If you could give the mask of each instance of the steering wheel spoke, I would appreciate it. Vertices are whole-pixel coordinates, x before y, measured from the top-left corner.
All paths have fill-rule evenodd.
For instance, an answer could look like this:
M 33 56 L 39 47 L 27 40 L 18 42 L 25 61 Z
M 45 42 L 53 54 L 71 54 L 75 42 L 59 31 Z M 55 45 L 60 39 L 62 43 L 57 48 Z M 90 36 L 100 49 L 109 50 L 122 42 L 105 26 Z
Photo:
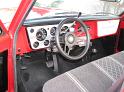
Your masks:
M 68 54 L 69 56 L 71 49 L 72 51 L 72 47 L 70 47 L 65 44 L 64 48 L 64 52 Z M 68 49 L 67 50 L 67 48 L 68 48 Z
M 71 50 L 73 49 L 71 48 L 69 48 L 67 54 L 69 55 Z
M 86 36 L 81 36 L 83 37 L 79 36 L 81 37 L 76 37 L 76 45 L 77 45 L 81 46 L 79 47 L 86 46 L 86 41 L 87 43 L 86 39 L 87 40 Z
M 64 47 L 64 51 L 66 54 L 67 48 L 66 50 L 67 47 L 65 43 Z

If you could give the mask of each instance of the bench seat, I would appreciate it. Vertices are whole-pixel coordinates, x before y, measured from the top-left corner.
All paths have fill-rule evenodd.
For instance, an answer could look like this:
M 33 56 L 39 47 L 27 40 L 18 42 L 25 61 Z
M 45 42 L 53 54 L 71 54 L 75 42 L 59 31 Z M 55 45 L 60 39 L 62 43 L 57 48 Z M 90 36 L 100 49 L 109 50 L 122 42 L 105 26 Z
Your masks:
M 112 85 L 114 83 L 121 77 L 124 71 L 124 51 L 117 53 L 113 55 L 102 58 L 87 64 L 79 67 L 77 68 L 60 75 L 46 82 L 43 88 L 43 92 L 106 92 Z

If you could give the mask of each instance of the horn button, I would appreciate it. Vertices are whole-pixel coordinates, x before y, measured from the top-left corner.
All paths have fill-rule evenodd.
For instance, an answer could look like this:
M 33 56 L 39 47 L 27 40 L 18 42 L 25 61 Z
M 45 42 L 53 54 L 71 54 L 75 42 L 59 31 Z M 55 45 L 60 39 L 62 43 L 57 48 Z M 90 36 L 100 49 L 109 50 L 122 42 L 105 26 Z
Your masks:
M 68 33 L 66 33 L 65 38 L 65 44 L 70 47 L 74 46 L 75 44 L 76 39 L 74 34 L 70 32 Z
M 75 39 L 73 35 L 71 34 L 70 33 L 67 37 L 68 44 L 69 43 L 71 44 L 74 43 Z

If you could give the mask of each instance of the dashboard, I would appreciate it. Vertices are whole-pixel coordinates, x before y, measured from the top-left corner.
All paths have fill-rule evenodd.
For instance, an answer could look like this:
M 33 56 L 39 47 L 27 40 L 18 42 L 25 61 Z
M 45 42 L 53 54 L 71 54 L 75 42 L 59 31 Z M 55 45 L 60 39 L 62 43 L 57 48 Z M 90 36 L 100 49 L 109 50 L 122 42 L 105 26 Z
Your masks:
M 45 18 L 35 19 L 25 20 L 23 25 L 20 29 L 18 36 L 17 43 L 17 54 L 21 54 L 26 53 L 40 49 L 45 49 L 50 47 L 51 46 L 51 42 L 54 38 L 55 39 L 55 30 L 58 26 L 58 24 L 65 18 L 61 17 L 63 18 Z M 107 37 L 105 36 L 115 35 L 118 29 L 119 24 L 120 20 L 121 19 L 117 16 L 98 16 L 94 15 L 96 16 L 83 16 L 79 18 L 87 25 L 87 26 L 89 30 L 88 30 L 90 34 L 91 38 L 91 40 L 93 40 L 97 39 L 101 37 Z M 4 32 L 8 34 L 6 34 L 0 36 L 0 40 L 1 46 L 0 50 L 1 52 L 9 48 L 10 38 L 7 31 L 7 29 L 5 29 L 4 24 L 0 21 L 1 28 L 6 31 Z M 67 27 L 71 25 L 69 24 L 65 25 L 67 26 Z
M 66 18 L 45 18 L 47 19 L 43 18 L 44 19 L 40 18 L 42 19 L 26 20 L 23 25 L 26 29 L 26 32 L 25 37 L 27 34 L 27 37 L 26 38 L 22 38 L 23 42 L 25 42 L 25 45 L 29 45 L 31 47 L 26 46 L 26 48 L 25 49 L 23 45 L 19 43 L 19 47 L 17 48 L 22 48 L 23 46 L 24 50 L 24 53 L 26 49 L 27 51 L 27 52 L 32 50 L 43 49 L 47 49 L 51 48 L 53 40 L 54 42 L 55 40 L 55 33 L 59 23 L 64 19 Z M 116 34 L 116 32 L 117 32 L 120 20 L 119 17 L 100 16 L 86 17 L 88 16 L 84 17 L 86 16 L 79 18 L 84 22 L 88 29 L 90 36 L 90 38 L 91 40 L 98 39 L 98 38 L 112 35 Z M 62 29 L 63 30 L 67 29 L 72 23 L 67 23 L 67 25 L 66 23 Z M 28 42 L 23 41 L 27 38 L 28 40 Z M 25 32 L 23 31 L 22 31 L 23 33 Z M 20 37 L 21 39 L 21 34 Z M 23 54 L 23 49 L 22 52 Z

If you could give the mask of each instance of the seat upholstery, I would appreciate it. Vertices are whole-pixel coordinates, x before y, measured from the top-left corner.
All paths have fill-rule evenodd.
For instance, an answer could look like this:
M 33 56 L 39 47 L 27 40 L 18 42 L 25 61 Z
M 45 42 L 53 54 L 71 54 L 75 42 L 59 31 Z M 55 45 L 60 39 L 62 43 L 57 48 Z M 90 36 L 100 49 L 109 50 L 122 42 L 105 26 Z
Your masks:
M 102 58 L 82 66 L 67 72 L 52 79 L 45 83 L 44 87 L 43 88 L 43 92 L 105 92 L 111 87 L 113 83 L 115 83 L 118 78 L 123 74 L 124 70 L 124 51 L 123 51 L 116 54 Z

